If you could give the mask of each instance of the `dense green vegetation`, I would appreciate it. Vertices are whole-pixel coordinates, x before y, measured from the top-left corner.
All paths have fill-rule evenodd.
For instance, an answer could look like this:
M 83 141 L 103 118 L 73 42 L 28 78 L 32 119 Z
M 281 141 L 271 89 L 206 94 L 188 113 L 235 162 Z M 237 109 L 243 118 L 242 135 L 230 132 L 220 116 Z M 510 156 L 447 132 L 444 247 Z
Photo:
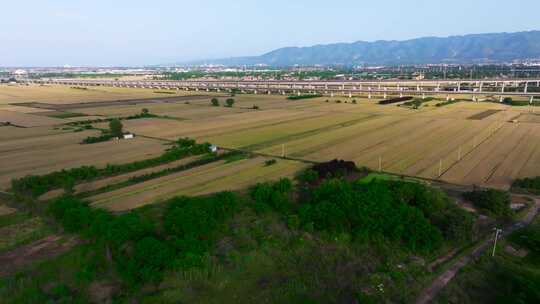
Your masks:
M 86 166 L 65 170 L 57 171 L 41 176 L 30 175 L 19 179 L 12 180 L 12 190 L 19 194 L 26 194 L 34 196 L 38 196 L 54 189 L 61 188 L 72 188 L 74 184 L 92 180 L 102 177 L 111 176 L 123 173 L 131 172 L 150 167 L 174 161 L 192 155 L 201 155 L 209 152 L 209 143 L 197 144 L 194 140 L 187 138 L 177 140 L 167 151 L 160 156 L 153 158 L 119 165 L 113 164 L 109 164 L 103 168 L 98 168 L 94 166 Z
M 324 96 L 320 94 L 306 94 L 304 95 L 296 95 L 287 97 L 287 99 L 292 100 L 300 100 L 305 99 L 318 98 Z
M 278 182 L 258 184 L 251 191 L 251 196 L 255 201 L 258 210 L 264 210 L 265 204 L 286 216 L 293 227 L 301 227 L 308 231 L 322 231 L 334 234 L 347 234 L 358 240 L 378 241 L 382 239 L 401 243 L 413 251 L 432 252 L 438 249 L 444 239 L 452 241 L 466 241 L 471 239 L 474 219 L 471 215 L 452 204 L 444 194 L 418 183 L 374 180 L 369 183 L 353 183 L 338 179 L 331 179 L 314 188 L 304 185 L 300 202 L 293 202 L 288 198 L 292 187 L 288 180 L 283 179 Z M 314 180 L 317 176 L 306 172 L 299 179 L 306 181 Z
M 516 188 L 519 188 L 524 189 L 530 191 L 534 193 L 539 193 L 540 191 L 540 176 L 536 177 L 526 178 L 515 180 L 512 186 Z
M 302 303 L 328 303 L 354 301 L 374 303 L 388 299 L 399 302 L 408 302 L 421 285 L 417 283 L 425 270 L 416 260 L 438 255 L 445 243 L 459 243 L 470 238 L 473 219 L 471 215 L 452 204 L 444 194 L 423 184 L 410 182 L 373 180 L 368 183 L 351 182 L 341 179 L 320 180 L 316 171 L 308 170 L 299 174 L 297 187 L 288 179 L 256 185 L 250 189 L 248 197 L 226 193 L 197 198 L 177 197 L 168 201 L 117 215 L 91 207 L 81 199 L 68 195 L 49 202 L 48 213 L 68 232 L 79 234 L 86 242 L 68 254 L 39 267 L 37 271 L 0 280 L 0 295 L 9 295 L 10 299 L 26 298 L 86 302 L 93 292 L 90 286 L 99 281 L 114 285 L 114 301 L 124 302 L 136 297 L 144 303 L 168 302 L 210 303 L 219 298 L 222 303 L 236 303 L 238 296 L 247 301 Z M 46 272 L 53 264 L 56 268 L 69 267 L 61 277 L 57 272 Z M 410 260 L 410 255 L 421 256 Z
M 475 190 L 464 194 L 464 198 L 472 202 L 474 206 L 497 217 L 507 217 L 511 215 L 512 211 L 510 207 L 511 200 L 509 192 L 492 189 L 485 190 Z
M 513 106 L 527 106 L 531 105 L 536 106 L 540 106 L 540 100 L 533 100 L 532 104 L 530 101 L 526 100 L 515 100 L 510 97 L 505 97 L 502 102 L 505 104 Z
M 212 98 L 211 101 L 211 105 L 214 106 L 220 106 L 219 101 L 217 98 Z
M 81 117 L 88 116 L 88 115 L 80 113 L 66 112 L 59 112 L 61 113 L 56 113 L 52 115 L 50 115 L 50 117 L 63 119 L 68 118 Z
M 96 250 L 102 251 L 104 255 L 110 255 L 117 271 L 129 288 L 135 288 L 144 283 L 161 281 L 164 270 L 170 268 L 185 269 L 202 265 L 217 233 L 222 227 L 225 220 L 231 217 L 236 207 L 236 199 L 233 193 L 219 193 L 210 197 L 200 198 L 177 197 L 167 202 L 163 218 L 163 225 L 158 231 L 155 223 L 135 212 L 128 213 L 116 216 L 104 210 L 90 207 L 87 203 L 71 196 L 65 196 L 52 201 L 49 206 L 49 212 L 64 228 L 68 232 L 77 233 L 94 244 Z
M 110 134 L 114 137 L 122 137 L 123 133 L 124 135 L 123 128 L 123 124 L 118 119 L 114 119 L 109 122 L 109 130 Z
M 229 98 L 225 100 L 226 105 L 224 106 L 228 107 L 232 107 L 234 105 L 235 101 L 233 98 Z
M 111 139 L 115 137 L 108 133 L 104 133 L 98 136 L 90 136 L 83 139 L 82 142 L 84 144 L 91 144 L 109 141 Z

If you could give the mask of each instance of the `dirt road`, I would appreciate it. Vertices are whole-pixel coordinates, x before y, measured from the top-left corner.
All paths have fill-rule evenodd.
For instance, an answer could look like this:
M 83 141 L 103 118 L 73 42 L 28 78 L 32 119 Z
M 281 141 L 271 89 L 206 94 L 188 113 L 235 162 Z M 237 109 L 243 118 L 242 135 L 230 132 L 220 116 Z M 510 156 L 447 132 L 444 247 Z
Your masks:
M 436 278 L 429 287 L 422 292 L 415 302 L 418 304 L 423 304 L 430 303 L 436 296 L 455 276 L 457 272 L 473 260 L 483 254 L 493 244 L 493 239 L 489 238 L 480 242 L 474 249 L 472 252 L 456 261 L 452 266 Z M 505 237 L 513 232 L 530 224 L 534 220 L 540 209 L 540 198 L 535 198 L 535 204 L 522 220 L 505 229 L 501 237 Z

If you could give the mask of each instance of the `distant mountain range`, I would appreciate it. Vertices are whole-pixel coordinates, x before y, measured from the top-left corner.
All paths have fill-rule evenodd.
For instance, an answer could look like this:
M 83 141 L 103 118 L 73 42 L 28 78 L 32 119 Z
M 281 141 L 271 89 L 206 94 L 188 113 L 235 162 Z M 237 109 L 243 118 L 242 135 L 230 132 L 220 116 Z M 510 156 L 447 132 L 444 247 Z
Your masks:
M 514 60 L 533 59 L 540 58 L 540 31 L 526 31 L 528 32 L 475 34 L 442 38 L 436 37 L 427 37 L 402 41 L 386 41 L 342 43 L 319 45 L 308 47 L 288 47 L 275 50 L 260 56 L 241 57 L 191 62 L 191 64 L 221 64 L 229 66 L 254 65 L 261 64 L 273 66 L 310 65 L 380 65 L 456 63 L 494 63 L 509 62 Z

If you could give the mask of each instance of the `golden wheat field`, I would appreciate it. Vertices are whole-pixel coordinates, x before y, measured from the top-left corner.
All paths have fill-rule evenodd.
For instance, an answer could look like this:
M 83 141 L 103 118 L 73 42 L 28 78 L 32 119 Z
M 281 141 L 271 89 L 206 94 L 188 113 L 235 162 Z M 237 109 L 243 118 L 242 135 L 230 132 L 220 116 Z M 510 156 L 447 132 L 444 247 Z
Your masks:
M 0 86 L 0 122 L 9 120 L 13 124 L 0 126 L 0 182 L 1 189 L 7 189 L 11 179 L 31 174 L 42 174 L 57 170 L 84 165 L 104 166 L 109 163 L 127 163 L 160 155 L 166 148 L 165 143 L 183 137 L 209 142 L 223 148 L 241 149 L 261 156 L 229 162 L 218 161 L 89 197 L 94 205 L 117 210 L 125 210 L 177 195 L 207 194 L 216 191 L 244 188 L 256 182 L 292 175 L 312 162 L 322 162 L 337 158 L 355 161 L 357 165 L 394 173 L 469 185 L 473 184 L 507 189 L 516 178 L 540 175 L 540 110 L 529 107 L 513 107 L 492 102 L 459 102 L 437 107 L 446 97 L 426 102 L 418 110 L 401 104 L 378 105 L 378 98 L 335 96 L 292 101 L 281 95 L 236 95 L 233 107 L 224 107 L 226 96 L 215 94 L 199 95 L 194 92 L 178 92 L 182 99 L 160 102 L 170 96 L 143 89 L 91 88 L 84 90 L 58 86 L 46 87 L 37 86 L 17 87 Z M 146 108 L 157 117 L 123 120 L 124 130 L 136 134 L 135 140 L 111 141 L 88 145 L 80 145 L 83 138 L 100 134 L 97 130 L 76 130 L 66 124 L 75 121 L 121 117 L 138 114 Z M 78 185 L 76 191 L 92 191 L 113 183 L 124 182 L 135 176 L 160 171 L 191 160 L 182 160 L 177 162 Z M 70 108 L 39 109 L 41 103 L 54 104 Z M 108 129 L 108 122 L 92 123 L 95 128 Z M 278 159 L 277 165 L 265 166 L 264 162 L 273 158 Z M 217 97 L 221 105 L 213 106 L 209 100 Z M 132 104 L 125 100 L 145 99 Z

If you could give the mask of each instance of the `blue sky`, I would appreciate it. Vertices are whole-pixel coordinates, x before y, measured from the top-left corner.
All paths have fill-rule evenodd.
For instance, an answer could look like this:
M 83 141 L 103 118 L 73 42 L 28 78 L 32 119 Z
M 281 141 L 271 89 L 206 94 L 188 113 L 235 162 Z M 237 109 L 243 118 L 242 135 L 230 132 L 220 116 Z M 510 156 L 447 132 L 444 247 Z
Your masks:
M 536 16 L 540 8 L 540 0 L 516 0 L 512 1 L 492 0 L 380 0 L 376 1 L 348 0 L 323 1 L 315 0 L 283 0 L 261 1 L 233 0 L 202 0 L 194 1 L 176 0 L 19 0 L 2 2 L 0 15 L 0 66 L 115 65 L 139 65 L 167 63 L 198 59 L 261 54 L 279 47 L 292 46 L 306 46 L 324 43 L 383 40 L 400 40 L 426 36 L 445 36 L 471 33 L 506 32 L 540 29 L 540 19 Z

